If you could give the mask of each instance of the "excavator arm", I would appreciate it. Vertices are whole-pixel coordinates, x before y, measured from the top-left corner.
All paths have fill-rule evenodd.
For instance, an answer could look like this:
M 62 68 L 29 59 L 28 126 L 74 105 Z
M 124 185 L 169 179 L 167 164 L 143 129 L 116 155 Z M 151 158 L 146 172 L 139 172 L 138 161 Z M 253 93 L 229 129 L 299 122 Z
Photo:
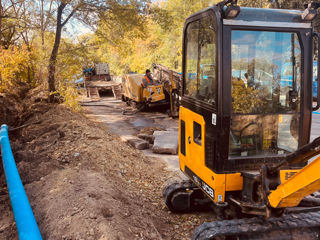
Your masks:
M 272 208 L 279 208 L 294 207 L 298 206 L 301 200 L 305 197 L 315 192 L 320 190 L 320 176 L 319 172 L 320 168 L 320 136 L 312 142 L 304 146 L 295 152 L 289 155 L 286 159 L 275 166 L 271 167 L 263 166 L 261 172 L 262 186 L 267 196 L 267 201 Z M 274 184 L 279 174 L 281 168 L 290 166 L 293 164 L 302 163 L 309 162 L 306 166 L 297 173 L 291 177 L 286 182 L 276 185 Z M 311 159 L 315 157 L 315 159 Z
M 271 207 L 276 208 L 294 207 L 298 205 L 303 198 L 319 190 L 320 190 L 320 155 L 318 157 L 284 183 L 280 184 L 277 188 L 269 193 L 268 200 Z

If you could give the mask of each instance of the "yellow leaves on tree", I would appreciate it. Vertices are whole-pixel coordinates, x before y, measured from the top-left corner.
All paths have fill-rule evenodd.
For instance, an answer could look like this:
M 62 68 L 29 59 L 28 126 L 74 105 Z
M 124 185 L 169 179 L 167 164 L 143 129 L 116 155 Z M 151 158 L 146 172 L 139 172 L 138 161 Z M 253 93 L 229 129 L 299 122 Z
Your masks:
M 162 1 L 151 4 L 151 10 L 149 14 L 145 15 L 138 14 L 136 16 L 126 9 L 124 10 L 119 6 L 100 19 L 96 33 L 92 37 L 98 39 L 100 49 L 104 50 L 99 57 L 109 63 L 110 68 L 113 74 L 120 75 L 124 73 L 133 72 L 144 73 L 147 68 L 151 68 L 153 63 L 159 63 L 177 71 L 181 71 L 182 37 L 184 23 L 186 18 L 190 15 L 217 2 L 219 0 L 201 0 L 203 1 L 193 0 L 188 1 L 182 0 L 170 0 L 166 1 Z
M 65 82 L 61 82 L 63 81 L 58 82 L 57 91 L 63 98 L 64 100 L 64 105 L 68 107 L 74 111 L 80 111 L 81 109 L 80 105 L 78 103 L 78 98 L 79 96 L 77 90 L 74 85 L 74 80 L 70 80 L 70 81 L 66 79 Z
M 77 45 L 71 41 L 67 39 L 62 39 L 62 43 L 59 54 L 57 59 L 55 76 L 56 86 L 56 91 L 63 99 L 63 104 L 75 111 L 79 111 L 80 107 L 78 103 L 78 98 L 79 96 L 78 91 L 75 86 L 75 81 L 79 79 L 82 75 L 82 48 Z
M 0 48 L 0 92 L 5 90 L 11 87 L 13 87 L 22 82 L 28 82 L 28 75 L 30 71 L 31 65 L 31 52 L 29 52 L 26 46 L 19 47 L 13 46 L 7 49 Z

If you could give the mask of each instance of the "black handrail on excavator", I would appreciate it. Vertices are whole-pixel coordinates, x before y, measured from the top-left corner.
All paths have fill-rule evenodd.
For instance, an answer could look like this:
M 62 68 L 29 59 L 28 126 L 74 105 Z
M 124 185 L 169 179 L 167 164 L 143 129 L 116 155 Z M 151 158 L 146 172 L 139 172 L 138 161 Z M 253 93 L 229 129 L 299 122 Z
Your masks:
M 286 166 L 289 166 L 294 164 L 303 163 L 307 161 L 313 157 L 320 154 L 320 137 L 315 138 L 311 143 L 307 144 L 300 148 L 296 151 L 292 153 L 287 155 L 285 159 L 276 165 L 274 166 L 268 167 L 268 172 L 273 173 L 277 172 L 282 168 Z

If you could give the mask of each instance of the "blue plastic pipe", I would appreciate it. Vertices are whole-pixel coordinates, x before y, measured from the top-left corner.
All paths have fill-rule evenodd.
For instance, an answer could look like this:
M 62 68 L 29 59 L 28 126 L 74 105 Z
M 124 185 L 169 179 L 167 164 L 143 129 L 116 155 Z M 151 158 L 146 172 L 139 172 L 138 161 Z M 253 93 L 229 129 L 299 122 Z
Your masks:
M 38 240 L 42 239 L 36 220 L 33 213 L 25 191 L 13 157 L 12 151 L 10 146 L 8 134 L 8 125 L 1 125 L 0 135 L 1 149 L 2 154 L 3 166 L 6 178 L 7 185 L 10 199 L 19 236 L 19 240 Z

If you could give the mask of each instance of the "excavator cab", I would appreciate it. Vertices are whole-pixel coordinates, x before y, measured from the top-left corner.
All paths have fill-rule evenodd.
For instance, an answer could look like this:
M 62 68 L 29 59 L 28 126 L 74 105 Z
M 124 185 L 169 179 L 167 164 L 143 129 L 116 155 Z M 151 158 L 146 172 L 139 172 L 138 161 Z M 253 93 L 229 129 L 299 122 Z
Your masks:
M 316 15 L 318 4 L 309 4 L 304 11 L 276 9 L 262 9 L 239 7 L 236 1 L 227 0 L 193 15 L 186 20 L 183 35 L 183 92 L 179 116 L 179 153 L 180 169 L 189 177 L 190 181 L 170 184 L 163 191 L 166 204 L 172 212 L 183 212 L 205 203 L 208 198 L 219 214 L 232 205 L 239 209 L 242 214 L 263 216 L 268 218 L 283 215 L 287 206 L 297 206 L 304 196 L 298 196 L 288 204 L 271 205 L 268 196 L 280 186 L 298 173 L 307 163 L 309 158 L 318 154 L 317 143 L 309 145 L 312 111 L 320 106 L 313 108 L 312 96 L 314 39 L 318 39 L 318 35 L 313 30 L 312 21 Z M 216 239 L 211 234 L 216 225 L 198 227 L 193 239 Z M 250 231 L 235 233 L 236 239 L 249 239 Z M 316 183 L 312 189 L 304 186 L 305 193 L 319 189 L 319 181 L 315 179 Z M 271 229 L 264 226 L 265 233 Z

